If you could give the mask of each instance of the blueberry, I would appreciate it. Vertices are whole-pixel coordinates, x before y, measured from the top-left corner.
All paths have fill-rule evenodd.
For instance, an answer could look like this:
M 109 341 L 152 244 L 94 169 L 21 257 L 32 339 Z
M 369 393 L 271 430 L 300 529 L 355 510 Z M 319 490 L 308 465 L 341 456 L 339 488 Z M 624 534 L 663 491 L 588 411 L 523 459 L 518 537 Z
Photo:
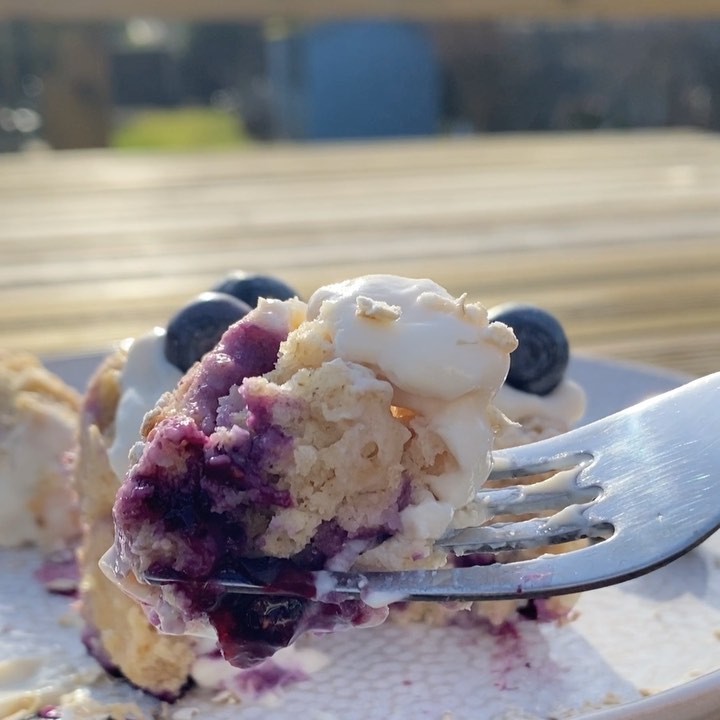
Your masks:
M 187 371 L 191 366 L 216 345 L 227 328 L 250 312 L 251 308 L 248 304 L 230 295 L 214 292 L 208 292 L 202 294 L 180 310 L 170 321 L 167 327 L 165 342 L 165 355 L 167 360 L 183 372 Z
M 491 309 L 489 313 L 490 320 L 503 322 L 513 329 L 518 340 L 518 348 L 510 355 L 510 367 L 506 383 L 519 390 L 541 396 L 549 394 L 559 385 L 563 378 L 569 361 L 569 345 L 565 332 L 557 319 L 546 311 L 532 305 L 504 304 Z
M 230 275 L 212 289 L 213 291 L 228 294 L 243 301 L 252 307 L 256 306 L 260 297 L 286 300 L 298 296 L 297 292 L 282 281 L 273 277 L 262 275 L 248 275 L 238 272 Z
M 274 653 L 280 648 L 288 645 L 296 638 L 308 602 L 296 598 L 269 596 L 253 596 L 238 594 L 225 594 L 217 605 L 208 614 L 217 632 L 219 643 L 225 660 L 237 667 L 247 667 L 257 664 Z
M 248 635 L 264 641 L 271 645 L 278 647 L 284 647 L 291 643 L 297 632 L 298 626 L 307 605 L 306 601 L 298 598 L 267 596 L 262 596 L 254 599 L 245 609 L 244 616 L 244 624 Z

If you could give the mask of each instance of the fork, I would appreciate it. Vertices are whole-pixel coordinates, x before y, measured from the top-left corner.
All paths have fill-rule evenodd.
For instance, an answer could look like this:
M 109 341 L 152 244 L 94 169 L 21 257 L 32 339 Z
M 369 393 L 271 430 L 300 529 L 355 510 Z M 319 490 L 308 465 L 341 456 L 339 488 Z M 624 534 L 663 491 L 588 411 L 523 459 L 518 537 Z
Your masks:
M 587 538 L 583 547 L 572 546 L 565 552 L 514 561 L 439 569 L 386 572 L 333 572 L 324 570 L 305 573 L 307 583 L 288 582 L 283 569 L 257 573 L 223 573 L 212 580 L 229 593 L 300 595 L 311 595 L 317 599 L 359 597 L 374 607 L 404 600 L 468 600 L 525 599 L 572 593 L 614 584 L 644 574 L 675 559 L 700 543 L 720 526 L 720 372 L 692 382 L 603 419 L 551 439 L 493 452 L 492 480 L 509 480 L 548 472 L 555 475 L 534 484 L 482 490 L 474 499 L 475 508 L 489 517 L 552 512 L 548 516 L 448 531 L 436 544 L 456 555 L 503 552 L 524 549 L 540 550 L 555 544 Z M 144 581 L 154 584 L 183 581 L 169 574 L 144 574 Z

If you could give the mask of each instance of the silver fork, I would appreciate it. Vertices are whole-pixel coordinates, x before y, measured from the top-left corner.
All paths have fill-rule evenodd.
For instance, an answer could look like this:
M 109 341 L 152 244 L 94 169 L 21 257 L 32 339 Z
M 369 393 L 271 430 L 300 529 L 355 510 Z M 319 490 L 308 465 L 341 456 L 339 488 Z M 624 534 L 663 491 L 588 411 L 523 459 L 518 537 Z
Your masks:
M 374 606 L 402 600 L 481 600 L 531 598 L 571 593 L 618 583 L 660 567 L 695 547 L 720 527 L 720 372 L 700 379 L 584 427 L 544 441 L 493 453 L 492 479 L 503 480 L 550 472 L 556 474 L 540 483 L 479 491 L 475 503 L 490 516 L 553 512 L 550 516 L 450 531 L 437 544 L 458 555 L 544 547 L 586 537 L 591 542 L 558 554 L 545 554 L 533 559 L 433 570 L 366 573 L 307 572 L 308 584 L 285 583 L 282 570 L 267 577 L 226 573 L 214 580 L 230 593 L 306 595 L 311 586 L 317 599 L 361 597 Z M 176 576 L 147 574 L 144 579 L 152 585 L 180 581 Z

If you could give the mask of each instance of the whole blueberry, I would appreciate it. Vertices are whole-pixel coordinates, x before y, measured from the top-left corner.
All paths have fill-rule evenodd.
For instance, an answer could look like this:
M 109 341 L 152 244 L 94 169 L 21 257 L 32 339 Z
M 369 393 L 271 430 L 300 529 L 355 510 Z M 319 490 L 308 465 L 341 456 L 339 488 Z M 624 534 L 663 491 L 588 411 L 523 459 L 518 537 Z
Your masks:
M 262 596 L 253 599 L 244 609 L 244 624 L 248 635 L 277 647 L 287 646 L 293 639 L 297 632 L 298 626 L 308 602 L 300 598 L 269 596 Z
M 228 294 L 243 301 L 252 307 L 256 306 L 260 297 L 284 300 L 299 296 L 295 290 L 279 279 L 263 275 L 247 275 L 239 271 L 230 275 L 213 288 L 213 291 Z
M 214 292 L 208 292 L 202 294 L 178 311 L 168 323 L 165 340 L 165 358 L 183 372 L 187 371 L 191 366 L 216 345 L 227 328 L 250 312 L 251 308 L 248 304 L 230 295 Z
M 569 346 L 567 337 L 560 322 L 551 314 L 540 308 L 530 305 L 506 304 L 490 309 L 489 320 L 502 322 L 512 328 L 518 340 L 518 348 L 510 355 L 510 367 L 507 378 L 507 384 L 519 390 L 541 396 L 549 394 L 559 385 L 563 378 L 569 361 Z

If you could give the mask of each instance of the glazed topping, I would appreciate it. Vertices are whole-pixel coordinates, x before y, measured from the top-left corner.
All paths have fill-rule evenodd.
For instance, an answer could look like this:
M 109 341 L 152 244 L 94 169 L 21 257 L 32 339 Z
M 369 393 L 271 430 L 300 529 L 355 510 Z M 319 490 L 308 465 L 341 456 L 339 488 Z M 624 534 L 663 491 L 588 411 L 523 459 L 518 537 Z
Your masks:
M 506 384 L 499 391 L 495 399 L 495 405 L 510 420 L 521 423 L 530 418 L 544 418 L 554 421 L 555 425 L 569 428 L 581 418 L 586 408 L 586 398 L 584 390 L 573 380 L 565 378 L 553 391 L 546 395 L 541 396 L 520 391 Z
M 264 275 L 247 275 L 241 272 L 237 272 L 230 275 L 212 289 L 216 292 L 228 294 L 246 303 L 251 307 L 255 307 L 260 298 L 285 300 L 300 296 L 295 290 L 279 279 Z
M 402 393 L 426 399 L 452 401 L 470 392 L 482 390 L 488 399 L 496 392 L 507 370 L 507 355 L 517 344 L 512 332 L 500 324 L 489 324 L 486 310 L 481 305 L 467 302 L 465 296 L 456 298 L 431 280 L 417 280 L 387 275 L 371 275 L 324 287 L 315 292 L 309 300 L 308 319 L 320 318 L 330 330 L 338 357 L 370 367 Z
M 226 294 L 215 292 L 210 292 L 202 294 L 175 314 L 168 324 L 165 342 L 165 355 L 168 361 L 184 373 L 215 346 L 229 326 L 243 317 L 251 310 L 251 306 L 241 300 Z
M 129 342 L 127 360 L 121 376 L 121 396 L 116 415 L 114 441 L 108 452 L 111 467 L 119 479 L 124 478 L 129 466 L 128 456 L 133 445 L 140 440 L 140 430 L 145 415 L 165 392 L 173 391 L 183 374 L 166 359 L 164 352 L 166 341 L 166 332 L 161 328 L 156 328 L 142 337 Z
M 556 318 L 545 310 L 530 305 L 506 304 L 491 309 L 488 314 L 492 320 L 501 322 L 512 328 L 518 340 L 518 348 L 512 353 L 506 383 L 517 390 L 540 396 L 547 395 L 557 388 L 563 380 L 569 361 L 569 344 L 562 326 Z

